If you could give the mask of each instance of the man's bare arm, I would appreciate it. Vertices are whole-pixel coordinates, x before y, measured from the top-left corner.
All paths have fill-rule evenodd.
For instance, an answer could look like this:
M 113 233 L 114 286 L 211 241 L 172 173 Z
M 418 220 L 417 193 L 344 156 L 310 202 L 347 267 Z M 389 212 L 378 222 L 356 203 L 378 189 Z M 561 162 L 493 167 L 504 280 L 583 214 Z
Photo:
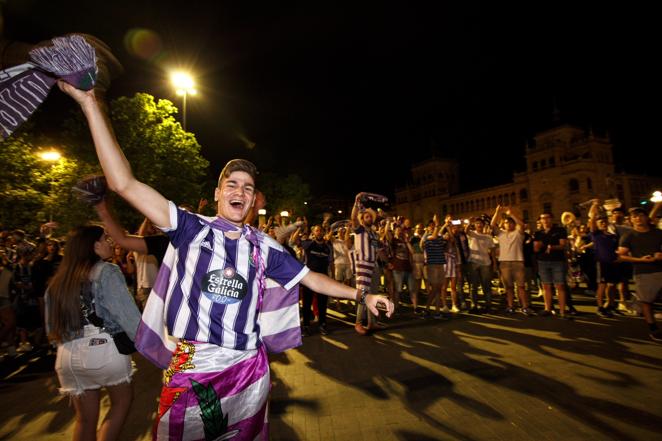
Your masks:
M 126 250 L 135 251 L 141 254 L 147 254 L 148 251 L 146 243 L 143 237 L 141 236 L 128 235 L 124 229 L 115 219 L 110 212 L 105 200 L 94 206 L 94 207 L 107 232 L 116 243 Z
M 93 90 L 84 92 L 59 79 L 58 85 L 61 90 L 71 96 L 80 106 L 87 120 L 99 160 L 110 188 L 120 195 L 155 224 L 161 227 L 170 227 L 169 205 L 167 200 L 154 189 L 136 179 L 132 173 L 130 165 L 120 148 L 107 116 L 97 101 Z

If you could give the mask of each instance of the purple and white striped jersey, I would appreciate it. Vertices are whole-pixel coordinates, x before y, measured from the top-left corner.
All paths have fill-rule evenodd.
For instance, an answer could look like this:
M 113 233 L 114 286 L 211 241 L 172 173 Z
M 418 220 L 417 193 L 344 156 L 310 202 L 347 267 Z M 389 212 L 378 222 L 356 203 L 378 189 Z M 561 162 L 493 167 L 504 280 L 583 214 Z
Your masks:
M 379 240 L 375 232 L 371 229 L 367 229 L 361 225 L 354 229 L 354 248 L 355 258 L 357 261 L 370 262 L 375 262 L 377 254 L 376 254 L 379 247 Z
M 169 335 L 197 342 L 206 342 L 238 350 L 250 350 L 259 346 L 259 326 L 257 322 L 258 284 L 256 276 L 256 266 L 252 259 L 253 246 L 243 235 L 238 239 L 228 239 L 222 231 L 209 225 L 215 218 L 204 217 L 178 208 L 170 201 L 170 229 L 164 229 L 177 253 L 170 277 L 169 299 L 165 313 Z M 260 251 L 265 267 L 265 275 L 287 289 L 295 285 L 310 271 L 289 254 L 282 246 L 265 234 L 259 232 Z

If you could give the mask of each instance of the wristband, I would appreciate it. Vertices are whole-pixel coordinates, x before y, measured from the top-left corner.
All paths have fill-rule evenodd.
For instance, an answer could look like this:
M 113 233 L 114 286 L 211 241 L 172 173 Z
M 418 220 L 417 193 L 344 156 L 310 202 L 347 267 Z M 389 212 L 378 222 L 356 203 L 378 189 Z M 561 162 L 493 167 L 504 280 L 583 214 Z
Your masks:
M 367 290 L 364 288 L 362 288 L 357 291 L 357 293 L 356 302 L 362 305 L 365 305 L 366 296 L 367 294 Z

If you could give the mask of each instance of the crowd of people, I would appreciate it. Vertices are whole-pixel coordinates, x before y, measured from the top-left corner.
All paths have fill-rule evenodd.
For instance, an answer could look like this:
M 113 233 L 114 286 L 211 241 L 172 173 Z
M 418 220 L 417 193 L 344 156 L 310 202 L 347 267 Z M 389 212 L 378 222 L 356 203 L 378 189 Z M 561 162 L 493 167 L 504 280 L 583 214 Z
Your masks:
M 365 292 L 383 292 L 392 302 L 395 313 L 427 319 L 449 319 L 459 314 L 520 313 L 526 316 L 555 316 L 570 320 L 577 313 L 571 293 L 595 296 L 595 313 L 603 319 L 618 314 L 643 316 L 653 340 L 661 341 L 653 307 L 662 289 L 662 232 L 656 224 L 660 202 L 649 212 L 641 208 L 605 210 L 597 198 L 592 202 L 585 224 L 577 220 L 556 225 L 550 213 L 542 213 L 531 230 L 515 208 L 497 206 L 493 214 L 460 221 L 450 214 L 434 217 L 426 225 L 362 206 L 362 193 L 357 194 L 351 220 L 332 223 L 327 215 L 322 223 L 310 226 L 305 216 L 292 220 L 278 216 L 255 226 L 310 272 L 328 275 L 342 285 Z M 129 234 L 114 218 L 105 199 L 94 206 L 102 226 L 79 227 L 68 236 L 57 239 L 51 233 L 52 224 L 45 225 L 35 237 L 20 230 L 0 231 L 0 339 L 4 358 L 57 342 L 58 358 L 56 365 L 63 392 L 86 398 L 74 401 L 80 433 L 96 431 L 96 419 L 90 425 L 89 409 L 98 414 L 98 389 L 92 381 L 93 394 L 84 394 L 86 379 L 76 368 L 88 371 L 73 354 L 91 341 L 112 342 L 114 332 L 126 332 L 132 340 L 171 239 L 146 219 L 135 234 Z M 130 356 L 120 353 L 110 344 L 101 357 L 116 361 L 104 364 L 104 385 L 118 405 L 98 430 L 113 440 L 129 407 L 131 369 Z M 311 336 L 314 322 L 323 336 L 331 332 L 327 323 L 328 297 L 314 286 L 300 286 L 301 330 L 303 336 Z M 363 336 L 387 326 L 377 310 L 369 311 L 357 297 L 349 296 L 342 302 L 336 298 L 335 308 L 348 315 L 355 306 L 355 330 Z M 85 292 L 69 302 L 65 293 L 79 292 Z M 540 307 L 533 307 L 533 299 L 541 297 Z M 257 216 L 247 213 L 246 220 L 250 221 Z M 84 281 L 104 280 L 96 285 Z M 101 317 L 102 326 L 91 318 Z M 95 285 L 96 295 L 89 295 Z
M 448 318 L 463 312 L 478 314 L 497 312 L 559 317 L 570 321 L 577 313 L 572 294 L 579 292 L 595 297 L 595 313 L 604 319 L 617 314 L 643 315 L 650 328 L 650 338 L 660 340 L 654 316 L 648 311 L 662 288 L 659 278 L 662 268 L 660 230 L 656 225 L 659 202 L 649 212 L 642 207 L 605 209 L 598 199 L 593 200 L 585 222 L 574 218 L 569 222 L 556 224 L 551 213 L 541 213 L 531 229 L 515 208 L 497 206 L 494 213 L 462 221 L 447 213 L 442 220 L 437 214 L 427 224 L 416 223 L 402 216 L 391 216 L 361 207 L 359 194 L 356 201 L 357 212 L 350 221 L 331 224 L 326 220 L 319 225 L 309 226 L 305 217 L 296 218 L 295 222 L 276 216 L 258 227 L 281 243 L 292 255 L 315 271 L 325 273 L 342 283 L 384 293 L 391 298 L 397 311 L 403 302 L 402 293 L 406 292 L 410 312 L 422 318 Z M 329 330 L 326 321 L 327 300 L 308 291 L 303 291 L 303 335 L 310 335 L 311 306 L 315 307 L 320 333 L 327 334 Z M 383 323 L 357 310 L 357 333 L 383 328 Z M 503 293 L 502 308 L 495 308 L 494 297 Z M 540 308 L 532 306 L 532 300 L 539 297 L 543 300 Z
M 531 229 L 515 207 L 495 207 L 494 213 L 461 221 L 449 213 L 415 225 L 411 219 L 374 210 L 367 203 L 380 195 L 357 193 L 349 220 L 309 225 L 305 217 L 295 219 L 276 217 L 252 228 L 257 210 L 265 204 L 255 184 L 257 169 L 247 160 L 231 160 L 222 171 L 214 194 L 217 216 L 207 217 L 175 204 L 135 178 L 93 94 L 60 82 L 58 86 L 81 105 L 91 130 L 98 155 L 110 187 L 146 217 L 137 234 L 128 234 L 113 216 L 103 196 L 93 204 L 102 226 L 80 226 L 64 238 L 55 239 L 50 222 L 33 238 L 21 230 L 0 231 L 0 341 L 4 357 L 31 351 L 36 346 L 57 346 L 56 369 L 62 393 L 71 396 L 76 414 L 74 440 L 117 438 L 131 402 L 131 353 L 137 350 L 164 371 L 164 381 L 154 433 L 154 439 L 214 439 L 232 435 L 244 440 L 268 435 L 267 410 L 269 383 L 267 348 L 289 349 L 311 334 L 315 316 L 320 334 L 330 333 L 327 318 L 328 297 L 335 297 L 335 308 L 355 308 L 354 330 L 363 336 L 384 329 L 393 313 L 429 319 L 448 319 L 458 314 L 522 314 L 526 316 L 555 316 L 568 321 L 577 313 L 572 294 L 579 286 L 596 299 L 596 315 L 607 318 L 616 313 L 643 315 L 651 339 L 662 342 L 653 307 L 662 289 L 662 231 L 656 225 L 660 202 L 649 212 L 640 207 L 605 210 L 598 199 L 593 201 L 586 222 L 555 223 L 551 213 L 541 213 Z M 104 387 L 111 396 L 112 408 L 98 428 L 100 390 Z M 188 414 L 201 415 L 218 410 L 218 415 L 189 419 Z M 543 297 L 541 307 L 532 306 L 533 296 Z M 302 323 L 291 311 L 301 309 Z

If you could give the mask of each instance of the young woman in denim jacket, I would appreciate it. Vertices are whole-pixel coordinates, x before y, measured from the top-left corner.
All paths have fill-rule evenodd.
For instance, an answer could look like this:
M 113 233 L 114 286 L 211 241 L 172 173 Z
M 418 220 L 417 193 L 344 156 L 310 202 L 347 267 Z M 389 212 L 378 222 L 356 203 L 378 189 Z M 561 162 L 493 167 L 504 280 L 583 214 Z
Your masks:
M 112 243 L 101 226 L 84 226 L 74 229 L 67 241 L 63 260 L 48 288 L 46 296 L 46 323 L 50 336 L 58 345 L 55 367 L 61 387 L 59 392 L 71 396 L 76 411 L 76 421 L 73 440 L 116 440 L 129 409 L 132 397 L 131 375 L 131 356 L 119 353 L 112 336 L 123 331 L 133 340 L 140 320 L 140 314 L 127 289 L 124 277 L 116 265 L 104 261 L 113 255 Z M 104 386 L 110 395 L 111 407 L 97 433 L 100 398 L 100 390 Z

